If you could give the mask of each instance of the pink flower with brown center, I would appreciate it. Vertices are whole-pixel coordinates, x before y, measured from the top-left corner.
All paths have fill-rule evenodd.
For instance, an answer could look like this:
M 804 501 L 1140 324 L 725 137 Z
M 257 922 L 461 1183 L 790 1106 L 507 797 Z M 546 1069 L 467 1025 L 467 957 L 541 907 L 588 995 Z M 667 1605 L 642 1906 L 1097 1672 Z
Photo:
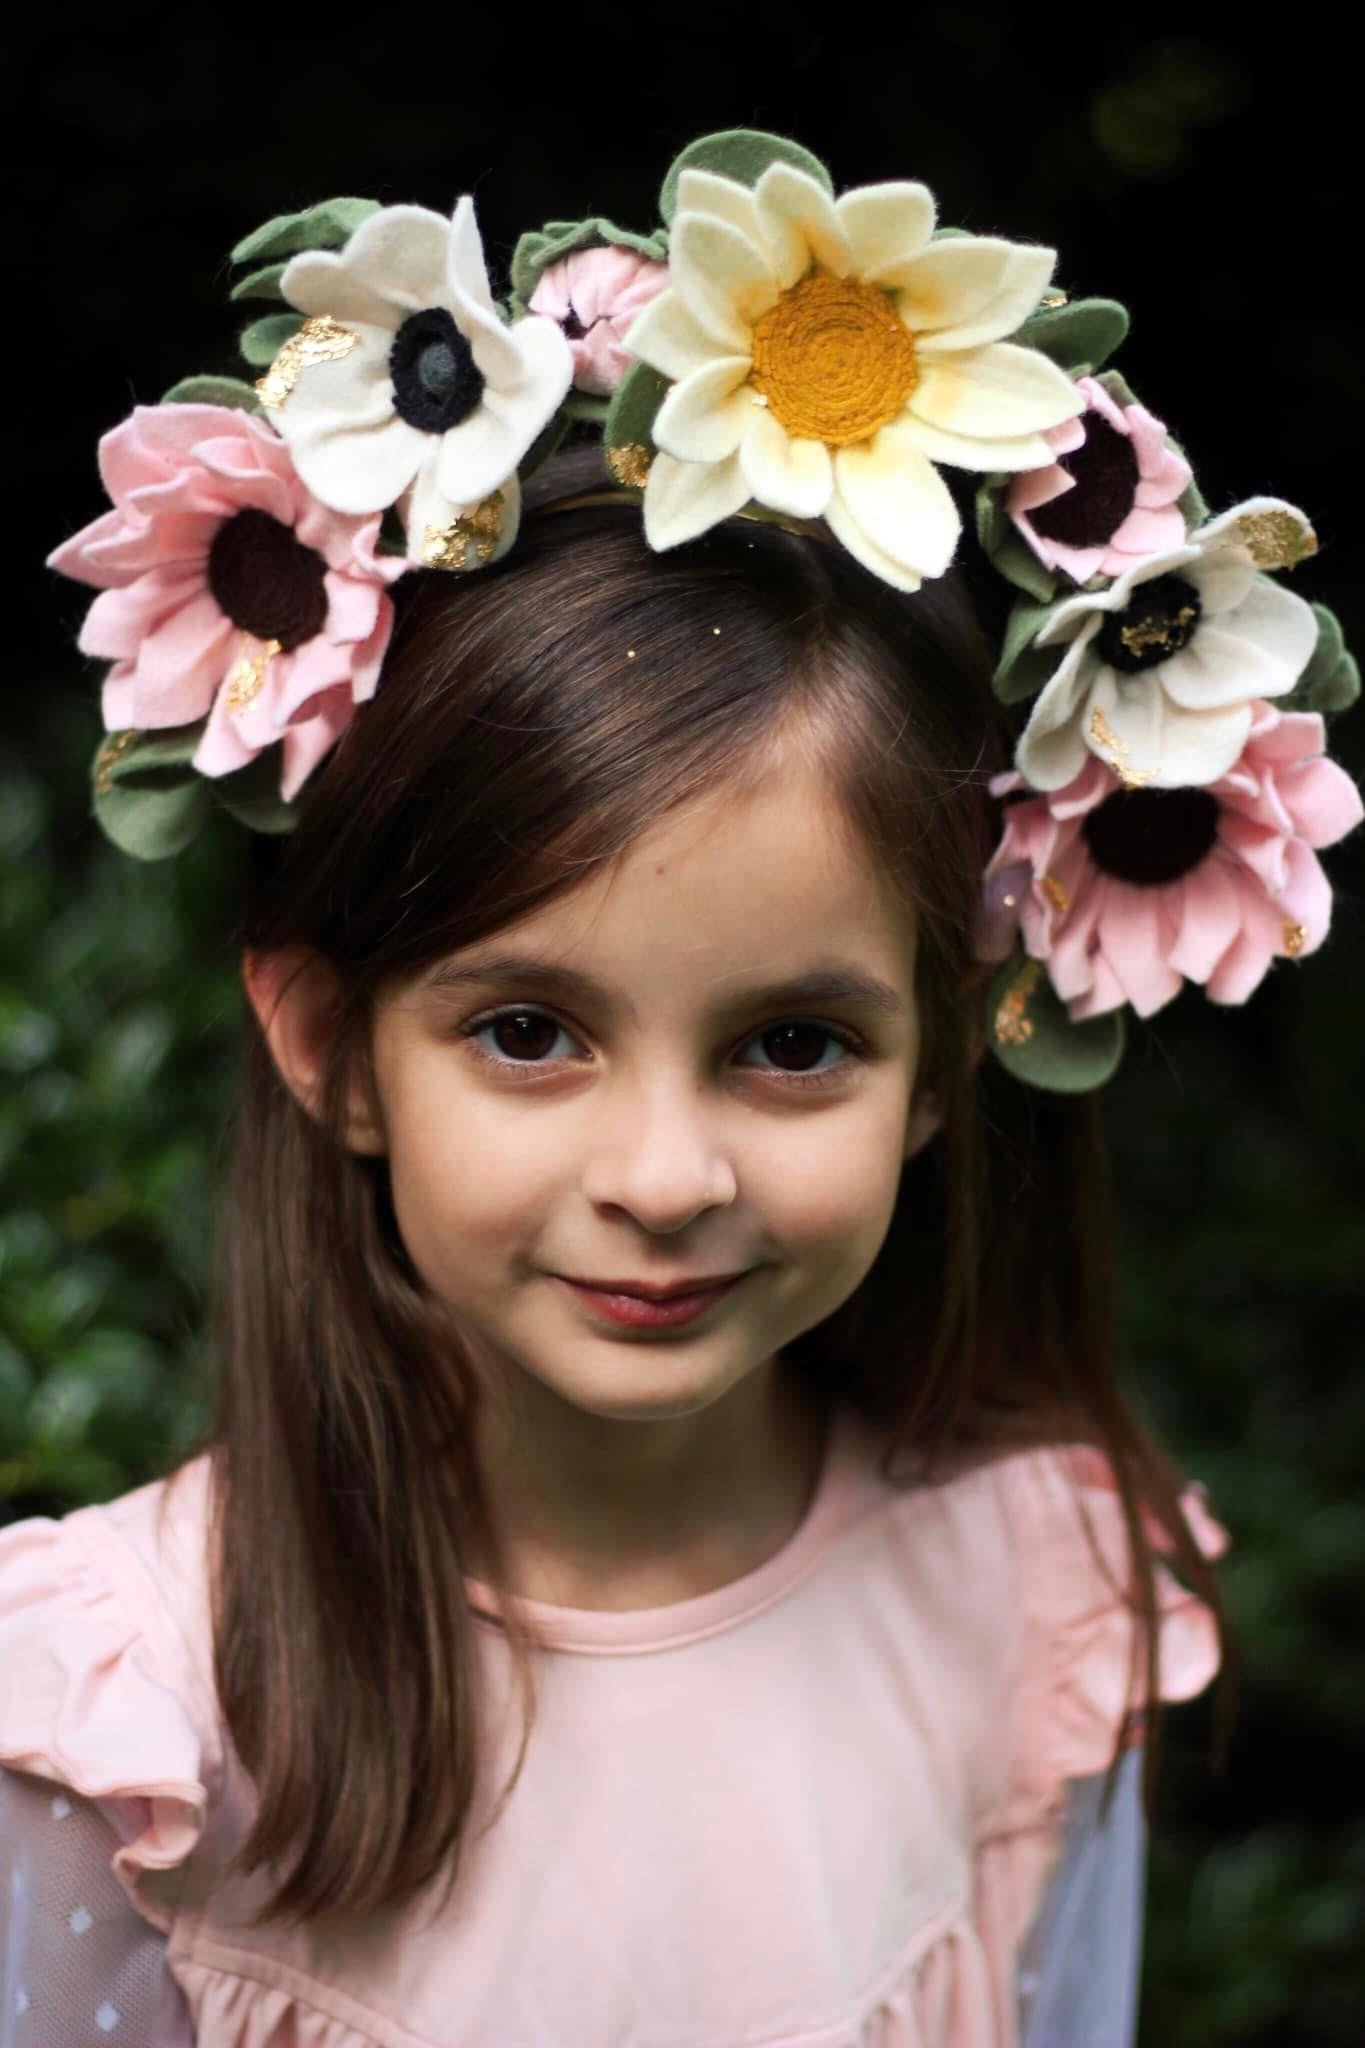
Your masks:
M 1143 1017 L 1165 1005 L 1188 979 L 1203 984 L 1210 999 L 1227 1005 L 1246 1001 L 1275 959 L 1314 952 L 1328 933 L 1331 891 L 1314 850 L 1334 843 L 1362 821 L 1362 798 L 1350 776 L 1323 755 L 1324 724 L 1317 713 L 1284 713 L 1257 699 L 1247 745 L 1229 772 L 1207 786 L 1129 788 L 1095 755 L 1065 788 L 1036 795 L 1014 769 L 992 778 L 992 793 L 1009 798 L 1002 839 L 986 870 L 978 950 L 983 959 L 1005 958 L 1019 933 L 1029 956 L 1043 962 L 1072 1019 L 1080 1022 L 1128 1003 Z
M 669 284 L 668 267 L 623 246 L 614 244 L 576 250 L 546 268 L 529 301 L 529 311 L 557 320 L 569 341 L 574 364 L 574 387 L 580 391 L 602 396 L 611 395 L 634 360 L 625 349 L 625 338 L 637 314 Z
M 381 515 L 342 515 L 319 503 L 302 484 L 282 437 L 246 412 L 209 405 L 139 407 L 99 443 L 100 471 L 114 507 L 53 551 L 48 566 L 100 588 L 78 636 L 81 651 L 113 661 L 101 694 L 107 730 L 178 727 L 208 719 L 192 765 L 207 777 L 229 774 L 278 741 L 283 745 L 281 795 L 289 801 L 375 687 L 394 618 L 387 586 L 408 567 L 403 558 L 376 554 Z
M 1012 482 L 1005 504 L 1016 526 L 1048 569 L 1065 571 L 1078 585 L 1100 574 L 1116 578 L 1136 559 L 1182 545 L 1187 530 L 1177 503 L 1191 481 L 1191 465 L 1166 444 L 1166 427 L 1138 403 L 1119 404 L 1095 377 L 1077 380 L 1088 410 L 1044 434 L 1058 459 L 1047 467 L 1020 473 Z

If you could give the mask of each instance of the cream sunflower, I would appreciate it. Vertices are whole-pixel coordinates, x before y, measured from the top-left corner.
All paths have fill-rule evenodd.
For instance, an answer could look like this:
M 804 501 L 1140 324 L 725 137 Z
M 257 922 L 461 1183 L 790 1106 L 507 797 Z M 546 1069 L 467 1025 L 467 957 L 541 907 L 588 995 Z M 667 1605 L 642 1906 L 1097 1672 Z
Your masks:
M 925 185 L 905 182 L 857 188 L 834 200 L 810 173 L 778 161 L 752 187 L 700 169 L 682 171 L 669 248 L 670 287 L 642 311 L 626 336 L 629 352 L 673 382 L 654 421 L 655 456 L 645 488 L 644 517 L 649 545 L 662 550 L 693 538 L 752 500 L 793 517 L 823 517 L 838 539 L 875 574 L 908 591 L 947 569 L 962 523 L 936 462 L 978 471 L 1029 470 L 1053 460 L 1045 433 L 1085 410 L 1073 379 L 1039 351 L 1003 341 L 1031 314 L 1052 277 L 1055 250 L 966 235 L 932 240 L 936 203 Z

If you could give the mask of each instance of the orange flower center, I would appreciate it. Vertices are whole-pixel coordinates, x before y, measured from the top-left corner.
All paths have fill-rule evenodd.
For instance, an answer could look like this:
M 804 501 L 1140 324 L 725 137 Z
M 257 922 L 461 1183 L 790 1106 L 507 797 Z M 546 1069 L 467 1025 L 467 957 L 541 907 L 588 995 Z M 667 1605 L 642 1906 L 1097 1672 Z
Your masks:
M 791 437 L 842 446 L 868 439 L 902 412 L 918 380 L 914 343 L 887 292 L 856 279 L 839 278 L 817 266 L 788 291 L 754 324 L 751 385 Z

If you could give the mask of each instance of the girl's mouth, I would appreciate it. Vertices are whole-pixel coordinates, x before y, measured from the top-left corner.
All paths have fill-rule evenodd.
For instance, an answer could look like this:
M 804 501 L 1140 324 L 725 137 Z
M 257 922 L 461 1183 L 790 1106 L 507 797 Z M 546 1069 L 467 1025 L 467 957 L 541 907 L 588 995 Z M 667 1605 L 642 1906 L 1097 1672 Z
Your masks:
M 664 1300 L 653 1300 L 637 1295 L 604 1292 L 567 1279 L 562 1281 L 591 1313 L 616 1323 L 644 1327 L 674 1326 L 692 1321 L 703 1314 L 730 1292 L 745 1275 L 741 1274 L 725 1282 Z

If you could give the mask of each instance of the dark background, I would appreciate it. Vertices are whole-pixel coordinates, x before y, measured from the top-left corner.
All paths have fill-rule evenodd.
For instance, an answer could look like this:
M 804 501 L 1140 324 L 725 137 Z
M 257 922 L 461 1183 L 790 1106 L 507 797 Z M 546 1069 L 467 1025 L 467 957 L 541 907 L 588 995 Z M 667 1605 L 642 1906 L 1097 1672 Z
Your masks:
M 262 309 L 226 307 L 228 249 L 267 217 L 340 192 L 449 209 L 473 191 L 496 291 L 522 229 L 595 211 L 648 230 L 671 157 L 696 134 L 738 124 L 789 132 L 828 163 L 838 189 L 898 176 L 929 183 L 944 223 L 1056 245 L 1060 288 L 1122 299 L 1134 323 L 1115 364 L 1190 455 L 1213 512 L 1266 490 L 1306 509 L 1322 550 L 1287 581 L 1337 611 L 1358 654 L 1365 648 L 1359 569 L 1359 124 L 1353 64 L 1307 8 L 1251 15 L 1156 9 L 1058 14 L 965 2 L 943 10 L 585 14 L 488 19 L 456 8 L 126 14 L 100 29 L 64 16 L 8 40 L 23 151 L 10 173 L 13 603 L 0 742 L 0 1517 L 62 1510 L 156 1476 L 200 1421 L 209 1373 L 202 1328 L 209 1222 L 235 1060 L 238 1008 L 229 941 L 241 846 L 227 826 L 175 862 L 146 868 L 113 853 L 88 821 L 87 764 L 98 738 L 97 669 L 73 651 L 90 593 L 45 571 L 43 556 L 106 506 L 94 467 L 97 436 L 189 372 L 235 369 L 234 332 Z M 1131 1035 L 1126 1064 L 1106 1095 L 1124 1240 L 1124 1313 L 1131 1388 L 1232 1533 L 1223 1580 L 1241 1650 L 1240 1717 L 1224 1775 L 1209 1771 L 1210 1702 L 1176 1710 L 1153 1839 L 1142 2031 L 1143 2048 L 1353 2048 L 1361 2039 L 1365 1845 L 1358 1788 L 1364 1724 L 1365 1392 L 1360 1336 L 1362 1101 L 1362 833 L 1324 856 L 1337 893 L 1332 936 L 1317 957 L 1278 965 L 1245 1009 L 1217 1009 L 1191 990 Z M 1329 750 L 1365 779 L 1365 710 L 1331 727 Z

